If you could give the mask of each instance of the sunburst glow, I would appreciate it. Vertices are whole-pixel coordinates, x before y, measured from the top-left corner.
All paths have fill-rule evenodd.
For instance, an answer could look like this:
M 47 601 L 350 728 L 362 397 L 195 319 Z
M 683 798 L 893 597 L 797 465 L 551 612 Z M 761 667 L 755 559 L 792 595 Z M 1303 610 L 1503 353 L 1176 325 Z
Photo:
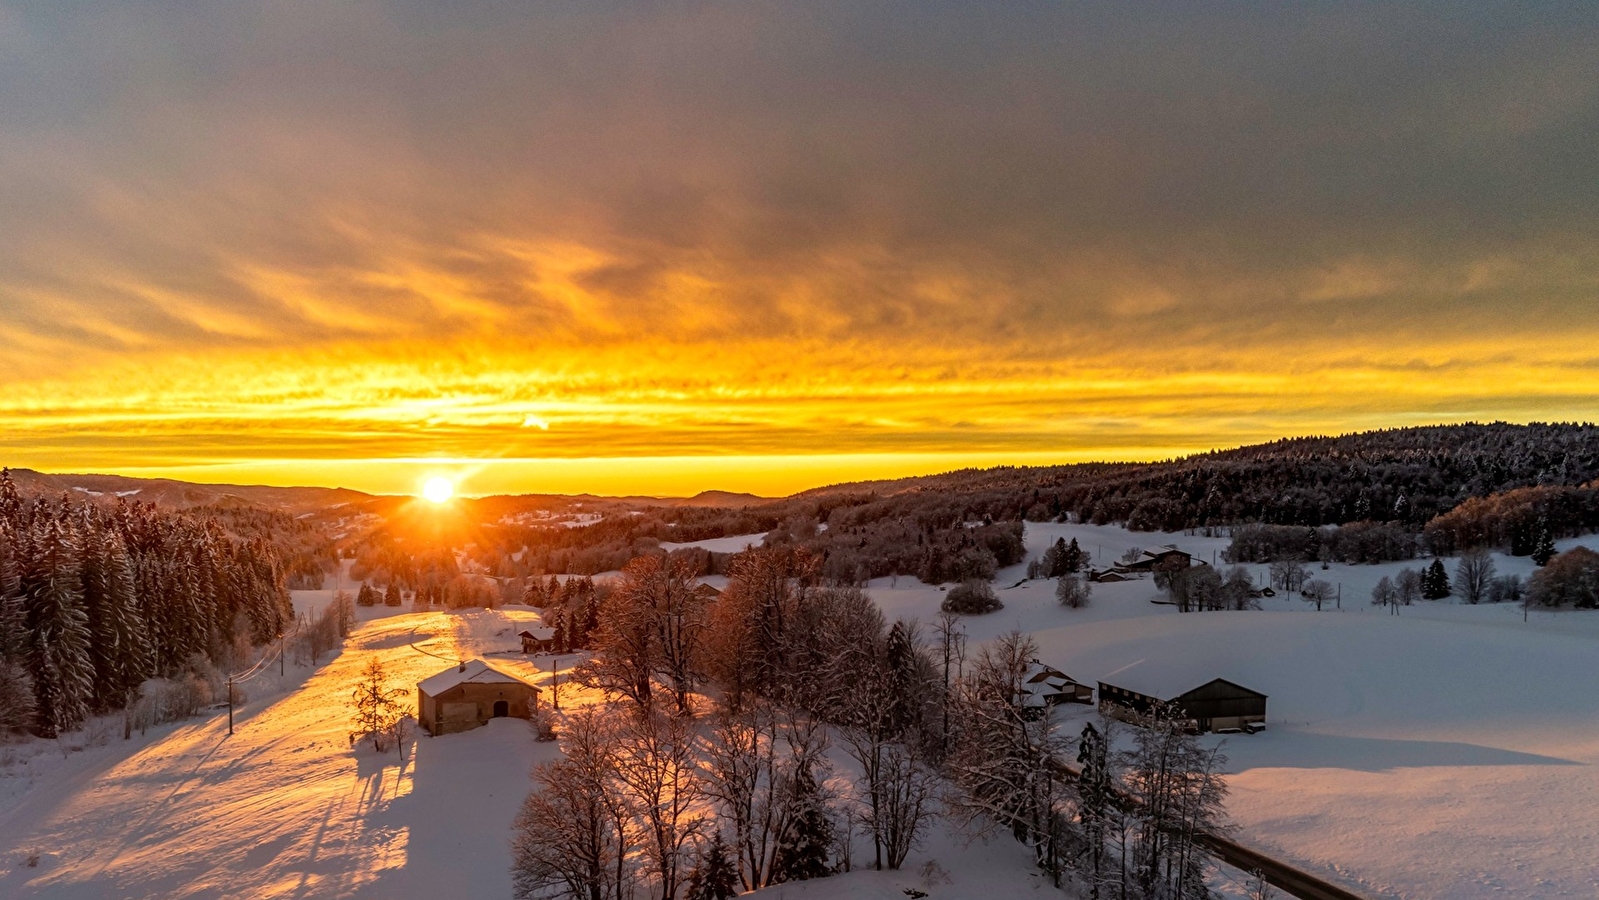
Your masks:
M 451 500 L 455 493 L 455 484 L 448 478 L 441 476 L 436 476 L 428 479 L 423 485 L 422 496 L 427 500 L 436 504 L 443 504 Z

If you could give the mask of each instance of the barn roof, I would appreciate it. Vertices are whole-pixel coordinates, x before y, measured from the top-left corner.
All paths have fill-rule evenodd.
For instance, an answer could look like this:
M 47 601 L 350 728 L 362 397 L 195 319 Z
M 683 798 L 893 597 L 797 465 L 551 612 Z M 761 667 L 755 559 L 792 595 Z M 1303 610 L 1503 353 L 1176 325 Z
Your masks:
M 1161 700 L 1173 700 L 1189 692 L 1219 680 L 1253 694 L 1265 695 L 1242 685 L 1228 667 L 1221 665 L 1221 672 L 1215 667 L 1187 661 L 1142 659 L 1101 677 L 1100 682 Z
M 418 683 L 419 690 L 431 697 L 464 683 L 497 684 L 522 684 L 537 689 L 525 678 L 481 660 L 470 660 L 459 665 L 453 666 Z

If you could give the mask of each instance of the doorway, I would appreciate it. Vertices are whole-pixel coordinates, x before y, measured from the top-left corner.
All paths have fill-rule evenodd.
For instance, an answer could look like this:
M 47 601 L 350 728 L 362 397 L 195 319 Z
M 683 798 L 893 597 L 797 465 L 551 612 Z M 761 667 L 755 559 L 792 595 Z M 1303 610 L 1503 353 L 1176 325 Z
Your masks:
M 493 707 L 492 717 L 507 717 L 509 713 L 508 706 L 508 701 L 504 700 L 499 700 L 494 702 Z

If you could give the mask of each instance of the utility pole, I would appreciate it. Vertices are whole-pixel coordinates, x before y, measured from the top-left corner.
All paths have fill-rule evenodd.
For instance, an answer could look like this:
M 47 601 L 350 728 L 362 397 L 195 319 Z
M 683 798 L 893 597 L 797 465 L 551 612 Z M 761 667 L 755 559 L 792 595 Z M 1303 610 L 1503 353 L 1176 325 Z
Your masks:
M 285 676 L 285 635 L 281 628 L 278 634 L 280 645 L 279 651 L 280 669 L 280 677 Z
M 1341 582 L 1339 582 L 1337 586 L 1338 591 L 1336 600 L 1337 606 L 1336 608 L 1341 610 Z
M 552 687 L 553 697 L 553 707 L 555 711 L 560 711 L 559 694 L 559 681 L 560 657 L 555 658 Z
M 234 683 L 231 677 L 227 680 L 228 702 L 228 733 L 230 737 L 234 734 Z

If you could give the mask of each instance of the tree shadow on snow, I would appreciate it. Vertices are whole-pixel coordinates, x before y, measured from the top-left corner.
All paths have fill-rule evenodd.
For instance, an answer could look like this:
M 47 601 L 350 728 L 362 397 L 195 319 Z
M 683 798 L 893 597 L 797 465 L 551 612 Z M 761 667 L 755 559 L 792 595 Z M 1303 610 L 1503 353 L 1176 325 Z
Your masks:
M 1230 769 L 1240 772 L 1256 768 L 1338 769 L 1368 772 L 1379 772 L 1402 768 L 1498 766 L 1579 766 L 1585 763 L 1567 759 L 1460 742 L 1372 738 L 1276 731 L 1268 741 L 1261 736 L 1246 736 L 1229 740 L 1224 751 L 1231 759 Z

